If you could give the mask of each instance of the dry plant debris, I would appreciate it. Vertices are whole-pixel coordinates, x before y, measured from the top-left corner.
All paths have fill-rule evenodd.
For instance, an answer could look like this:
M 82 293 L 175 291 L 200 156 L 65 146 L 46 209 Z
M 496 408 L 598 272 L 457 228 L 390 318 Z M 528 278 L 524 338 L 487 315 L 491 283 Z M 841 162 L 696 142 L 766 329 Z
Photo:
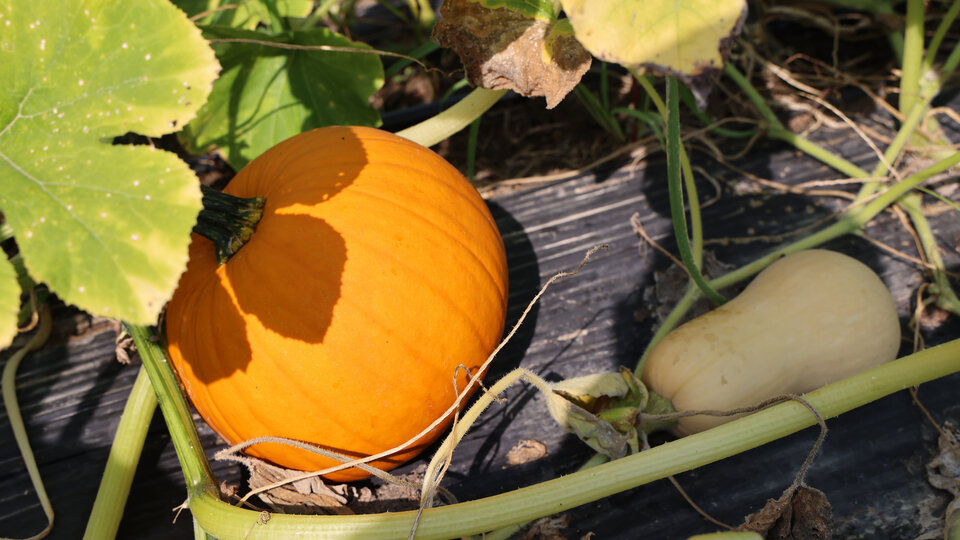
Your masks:
M 546 456 L 548 452 L 546 446 L 541 442 L 534 440 L 521 440 L 507 453 L 507 461 L 509 466 L 513 466 L 525 464 L 539 459 Z

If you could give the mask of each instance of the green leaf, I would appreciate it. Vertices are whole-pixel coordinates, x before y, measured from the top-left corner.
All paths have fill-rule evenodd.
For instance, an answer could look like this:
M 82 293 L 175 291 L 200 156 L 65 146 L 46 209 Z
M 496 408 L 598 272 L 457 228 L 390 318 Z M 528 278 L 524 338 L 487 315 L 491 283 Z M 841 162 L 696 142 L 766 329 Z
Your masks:
M 203 25 L 218 25 L 249 29 L 255 29 L 259 23 L 269 21 L 270 17 L 269 10 L 264 0 L 249 0 L 241 2 L 234 0 L 176 0 L 173 2 L 191 18 L 205 12 L 211 12 L 197 22 Z M 272 0 L 281 17 L 306 17 L 311 11 L 313 7 L 313 0 Z M 216 8 L 228 8 L 220 11 Z
M 199 151 L 219 150 L 230 164 L 238 169 L 272 146 L 303 131 L 329 125 L 380 125 L 379 113 L 369 104 L 370 97 L 383 85 L 383 69 L 379 58 L 374 54 L 321 50 L 307 50 L 302 47 L 323 46 L 346 47 L 370 50 L 366 45 L 356 43 L 327 29 L 317 29 L 280 36 L 268 36 L 262 33 L 209 26 L 204 32 L 214 40 L 243 40 L 260 42 L 220 42 L 215 45 L 223 67 L 223 73 L 215 85 L 209 100 L 196 119 L 187 126 L 183 134 L 186 144 Z M 289 44 L 296 48 L 279 48 Z
M 15 269 L 6 257 L 0 257 L 0 305 L 0 349 L 7 348 L 17 333 L 17 326 L 20 303 L 20 290 Z
M 131 132 L 157 137 L 189 121 L 208 96 L 218 68 L 213 52 L 183 13 L 164 0 L 143 0 L 136 3 L 72 0 L 45 2 L 0 1 L 0 184 L 0 205 L 32 277 L 49 285 L 62 299 L 94 314 L 126 319 L 137 324 L 152 324 L 164 303 L 169 298 L 186 263 L 190 232 L 200 207 L 198 181 L 187 165 L 173 154 L 145 146 L 111 146 L 113 137 Z
M 744 0 L 561 0 L 562 5 L 575 31 L 576 39 L 597 58 L 637 70 L 641 74 L 649 72 L 676 77 L 690 87 L 702 107 L 714 79 L 722 68 L 734 39 L 739 32 L 746 15 L 747 6 Z

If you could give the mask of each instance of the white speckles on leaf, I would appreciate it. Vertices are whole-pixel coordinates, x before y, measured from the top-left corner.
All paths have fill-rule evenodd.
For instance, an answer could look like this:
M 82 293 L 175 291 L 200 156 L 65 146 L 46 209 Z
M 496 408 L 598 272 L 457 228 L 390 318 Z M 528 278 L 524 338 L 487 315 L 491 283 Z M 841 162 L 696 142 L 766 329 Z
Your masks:
M 83 86 L 85 84 L 83 79 L 79 79 L 78 81 L 78 85 L 81 86 Z
M 80 286 L 76 289 L 81 293 L 85 293 L 86 291 L 85 287 L 84 286 Z
M 39 47 L 41 51 L 45 50 L 45 45 L 46 41 L 45 39 L 41 39 L 40 42 Z
M 138 241 L 140 237 L 136 234 L 131 234 L 130 238 L 134 241 Z
M 144 57 L 145 60 L 149 61 L 151 58 L 151 54 L 147 53 Z

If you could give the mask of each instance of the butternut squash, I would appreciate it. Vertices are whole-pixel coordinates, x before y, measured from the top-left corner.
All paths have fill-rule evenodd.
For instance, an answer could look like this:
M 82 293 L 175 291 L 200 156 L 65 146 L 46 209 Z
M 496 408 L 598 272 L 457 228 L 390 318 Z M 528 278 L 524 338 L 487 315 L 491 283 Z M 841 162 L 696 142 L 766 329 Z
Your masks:
M 804 393 L 894 359 L 901 341 L 899 321 L 894 303 L 884 283 L 869 267 L 851 257 L 835 252 L 817 249 L 791 254 L 777 261 L 760 273 L 740 295 L 718 308 L 675 329 L 655 346 L 645 364 L 643 377 L 649 388 L 671 401 L 676 410 L 732 409 L 752 405 L 783 393 Z M 726 422 L 733 418 L 698 415 L 681 419 L 674 431 L 681 435 L 695 433 Z

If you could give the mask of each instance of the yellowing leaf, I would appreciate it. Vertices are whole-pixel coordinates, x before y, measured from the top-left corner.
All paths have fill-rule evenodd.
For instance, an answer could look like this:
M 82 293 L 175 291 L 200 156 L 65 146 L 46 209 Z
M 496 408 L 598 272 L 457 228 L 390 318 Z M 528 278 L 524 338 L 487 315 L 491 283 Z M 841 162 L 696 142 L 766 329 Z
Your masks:
M 569 18 L 579 42 L 596 57 L 606 61 L 614 62 L 639 71 L 675 76 L 691 88 L 700 104 L 704 102 L 715 75 L 721 70 L 734 38 L 739 32 L 746 14 L 746 0 L 560 0 L 563 8 Z

